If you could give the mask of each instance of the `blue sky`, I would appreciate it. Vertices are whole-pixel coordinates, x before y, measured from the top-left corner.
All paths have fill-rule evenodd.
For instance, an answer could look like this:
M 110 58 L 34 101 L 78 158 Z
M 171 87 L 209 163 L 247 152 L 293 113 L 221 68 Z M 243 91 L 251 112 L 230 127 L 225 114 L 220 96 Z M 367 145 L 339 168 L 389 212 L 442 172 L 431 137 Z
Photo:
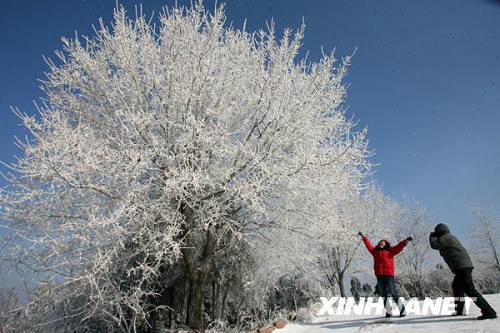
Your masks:
M 394 0 L 254 1 L 228 0 L 225 5 L 228 21 L 239 28 L 247 17 L 247 31 L 265 26 L 265 21 L 274 18 L 278 28 L 299 26 L 304 18 L 306 29 L 303 51 L 309 50 L 311 60 L 319 59 L 322 46 L 327 52 L 336 48 L 337 56 L 348 55 L 357 49 L 347 80 L 350 86 L 346 104 L 361 126 L 368 126 L 371 149 L 375 150 L 374 162 L 380 163 L 373 175 L 388 194 L 397 197 L 404 193 L 428 207 L 431 213 L 438 221 L 447 223 L 462 234 L 471 220 L 467 206 L 483 206 L 493 214 L 500 215 L 500 33 L 500 1 L 486 0 Z M 25 136 L 19 121 L 9 110 L 9 104 L 29 113 L 35 112 L 32 101 L 41 95 L 37 81 L 47 69 L 41 55 L 52 56 L 55 49 L 61 49 L 60 36 L 72 37 L 77 30 L 80 34 L 92 34 L 91 24 L 97 24 L 99 16 L 110 22 L 115 0 L 30 0 L 1 0 L 0 5 L 0 161 L 12 162 L 18 152 L 12 142 L 14 135 Z M 135 4 L 143 3 L 144 12 L 159 11 L 164 4 L 173 5 L 173 1 L 120 1 L 132 13 Z M 214 1 L 210 0 L 205 3 L 212 9 Z

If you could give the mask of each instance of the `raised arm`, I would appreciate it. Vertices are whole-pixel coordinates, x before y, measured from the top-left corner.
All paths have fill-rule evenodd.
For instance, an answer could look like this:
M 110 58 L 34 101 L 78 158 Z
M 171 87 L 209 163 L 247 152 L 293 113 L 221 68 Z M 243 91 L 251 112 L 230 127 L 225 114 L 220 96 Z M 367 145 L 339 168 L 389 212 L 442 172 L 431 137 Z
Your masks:
M 390 254 L 394 256 L 400 253 L 407 244 L 408 243 L 408 239 L 404 239 L 406 240 L 403 240 L 396 245 L 394 247 L 390 248 Z
M 437 237 L 436 238 L 433 232 L 431 232 L 429 236 L 429 240 L 431 248 L 436 250 L 440 250 L 442 247 L 439 241 Z
M 362 238 L 363 241 L 366 247 L 370 253 L 373 253 L 374 249 L 374 248 L 367 236 L 363 235 Z

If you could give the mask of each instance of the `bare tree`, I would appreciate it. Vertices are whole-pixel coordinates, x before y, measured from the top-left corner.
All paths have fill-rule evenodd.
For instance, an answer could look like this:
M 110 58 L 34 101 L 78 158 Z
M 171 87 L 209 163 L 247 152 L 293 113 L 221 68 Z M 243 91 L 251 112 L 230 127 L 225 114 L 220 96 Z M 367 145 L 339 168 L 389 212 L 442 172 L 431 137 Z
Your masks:
M 395 235 L 397 239 L 404 239 L 410 235 L 413 239 L 405 250 L 397 257 L 398 263 L 398 269 L 400 272 L 400 280 L 405 284 L 405 288 L 412 296 L 421 298 L 425 297 L 425 281 L 427 270 L 429 266 L 429 254 L 428 235 L 432 227 L 432 220 L 426 208 L 418 203 L 407 200 L 402 204 L 399 215 L 395 224 Z
M 476 256 L 479 263 L 489 270 L 494 270 L 498 275 L 500 272 L 500 260 L 499 256 L 500 246 L 500 234 L 499 230 L 500 220 L 497 218 L 490 215 L 482 208 L 473 208 L 471 210 L 474 221 L 472 228 L 472 240 L 471 245 L 472 253 Z
M 340 294 L 343 298 L 347 296 L 344 283 L 345 279 L 345 275 L 351 264 L 359 245 L 357 242 L 356 246 L 333 246 L 328 249 L 326 256 L 320 259 L 319 263 L 330 286 L 334 289 L 338 285 Z
M 354 261 L 365 257 L 363 255 L 359 258 L 359 249 L 361 242 L 356 233 L 361 230 L 372 235 L 380 235 L 387 231 L 399 210 L 397 203 L 383 194 L 381 190 L 375 186 L 371 186 L 364 191 L 360 196 L 351 201 L 347 201 L 340 209 L 341 213 L 339 217 L 340 224 L 344 229 L 337 227 L 337 232 L 333 232 L 323 239 L 320 243 L 323 245 L 318 262 L 321 272 L 329 284 L 334 289 L 337 284 L 342 298 L 347 296 L 344 282 L 347 273 L 351 268 Z M 362 260 L 365 266 L 368 260 Z
M 43 84 L 44 98 L 36 117 L 17 112 L 32 136 L 26 141 L 18 141 L 24 152 L 6 177 L 10 185 L 0 192 L 0 215 L 3 226 L 20 238 L 10 255 L 43 277 L 28 307 L 38 328 L 52 331 L 83 328 L 92 325 L 125 332 L 135 332 L 141 327 L 154 327 L 152 314 L 166 307 L 153 301 L 166 291 L 158 281 L 169 281 L 176 273 L 172 268 L 181 259 L 189 282 L 187 305 L 188 324 L 193 330 L 204 331 L 203 304 L 209 273 L 222 238 L 229 233 L 236 239 L 278 239 L 288 231 L 312 236 L 339 223 L 330 217 L 331 210 L 341 201 L 356 196 L 369 166 L 365 131 L 354 132 L 354 124 L 340 109 L 346 90 L 342 80 L 350 58 L 338 63 L 332 53 L 313 64 L 297 58 L 303 34 L 302 28 L 293 34 L 288 28 L 280 41 L 276 39 L 273 25 L 266 31 L 251 33 L 224 26 L 225 16 L 221 6 L 210 15 L 199 2 L 191 8 L 165 9 L 157 28 L 141 15 L 134 19 L 128 18 L 123 9 L 117 9 L 111 28 L 101 25 L 94 38 L 63 40 L 64 50 L 57 53 L 58 61 L 47 60 L 49 72 Z

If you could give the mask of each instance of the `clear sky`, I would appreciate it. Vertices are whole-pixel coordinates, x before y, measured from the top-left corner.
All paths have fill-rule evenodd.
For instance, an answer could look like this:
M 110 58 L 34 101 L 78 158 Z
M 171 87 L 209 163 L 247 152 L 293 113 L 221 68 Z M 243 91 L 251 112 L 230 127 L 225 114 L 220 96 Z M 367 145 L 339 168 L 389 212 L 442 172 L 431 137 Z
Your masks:
M 350 86 L 346 105 L 362 127 L 368 126 L 371 149 L 375 149 L 374 161 L 378 163 L 374 176 L 388 194 L 397 197 L 404 193 L 428 207 L 432 216 L 464 234 L 471 218 L 466 206 L 483 206 L 495 215 L 500 213 L 500 1 L 486 0 L 352 0 L 294 1 L 228 0 L 225 5 L 228 21 L 239 28 L 247 17 L 247 30 L 264 27 L 266 20 L 275 19 L 278 28 L 300 26 L 303 17 L 306 24 L 304 51 L 309 50 L 311 59 L 318 60 L 322 49 L 329 51 L 335 48 L 338 56 L 349 55 L 357 48 L 347 80 Z M 99 16 L 109 23 L 116 0 L 1 0 L 0 6 L 0 161 L 12 162 L 17 151 L 12 141 L 14 135 L 21 136 L 25 134 L 17 119 L 8 108 L 13 105 L 28 113 L 35 112 L 32 101 L 41 95 L 37 81 L 47 69 L 41 55 L 52 56 L 55 49 L 61 49 L 60 36 L 72 37 L 77 30 L 80 34 L 92 34 L 92 24 L 97 24 Z M 135 4 L 143 3 L 144 12 L 159 11 L 164 4 L 173 5 L 173 1 L 146 0 L 140 1 L 119 1 L 132 13 Z M 206 1 L 207 7 L 212 8 L 214 1 Z

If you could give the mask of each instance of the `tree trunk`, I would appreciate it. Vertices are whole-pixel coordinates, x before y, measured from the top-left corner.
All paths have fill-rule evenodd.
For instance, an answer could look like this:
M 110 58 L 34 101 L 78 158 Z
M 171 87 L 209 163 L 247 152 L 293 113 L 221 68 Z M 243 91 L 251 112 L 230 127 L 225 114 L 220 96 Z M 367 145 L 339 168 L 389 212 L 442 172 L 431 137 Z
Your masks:
M 216 319 L 217 307 L 217 294 L 216 285 L 217 283 L 215 277 L 212 282 L 212 302 L 211 306 L 212 306 L 211 310 L 212 320 L 214 320 Z
M 212 258 L 215 253 L 216 239 L 213 229 L 209 227 L 206 232 L 206 237 L 204 250 L 199 260 L 196 259 L 195 246 L 183 248 L 183 257 L 186 265 L 189 278 L 189 295 L 188 318 L 187 320 L 188 326 L 196 332 L 204 332 L 203 307 L 205 292 L 205 286 L 212 263 Z
M 157 327 L 157 322 L 158 314 L 156 310 L 154 311 L 152 311 L 149 318 L 149 324 L 148 333 L 156 333 L 158 332 Z
M 204 281 L 200 281 L 200 279 L 195 279 L 190 281 L 189 304 L 189 315 L 188 324 L 190 328 L 197 332 L 203 332 L 204 330 L 203 314 L 204 292 Z
M 223 292 L 222 303 L 220 309 L 220 311 L 218 315 L 218 319 L 222 319 L 224 315 L 225 311 L 226 304 L 226 300 L 228 295 L 228 292 L 229 288 L 228 288 Z
M 297 311 L 297 304 L 296 295 L 296 291 L 294 287 L 293 297 L 294 305 L 294 309 L 296 313 Z
M 339 273 L 338 274 L 338 278 L 337 280 L 340 292 L 341 297 L 346 297 L 346 295 L 344 283 L 344 274 L 345 273 L 341 272 Z
M 182 316 L 183 323 L 185 323 L 187 324 L 189 320 L 189 303 L 190 305 L 189 292 L 190 286 L 189 279 L 187 279 L 184 284 L 183 297 L 183 308 L 182 306 L 183 311 Z
M 220 298 L 221 290 L 220 292 L 221 286 L 221 285 L 217 280 L 216 285 L 216 301 L 217 305 L 216 308 L 215 319 L 221 320 L 221 311 Z

